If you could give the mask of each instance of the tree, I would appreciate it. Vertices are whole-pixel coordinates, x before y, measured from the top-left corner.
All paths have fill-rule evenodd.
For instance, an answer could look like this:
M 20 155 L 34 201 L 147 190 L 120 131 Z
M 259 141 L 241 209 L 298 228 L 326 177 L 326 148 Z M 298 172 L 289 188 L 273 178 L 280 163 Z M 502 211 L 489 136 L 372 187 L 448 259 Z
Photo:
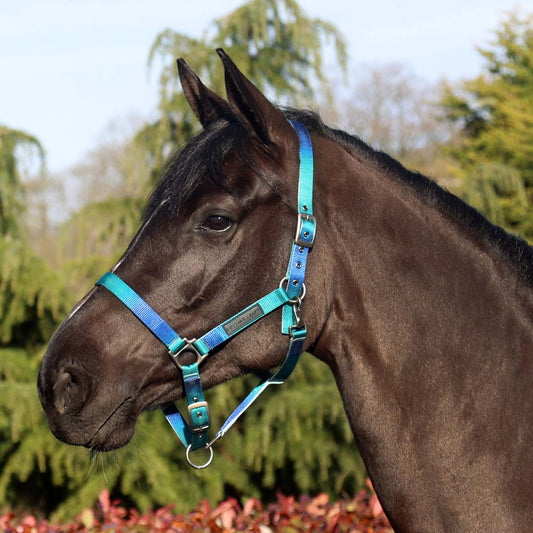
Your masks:
M 58 320 L 66 311 L 68 299 L 60 277 L 45 261 L 34 253 L 25 237 L 25 191 L 21 178 L 25 165 L 33 165 L 32 160 L 36 154 L 38 170 L 44 167 L 44 151 L 36 138 L 23 132 L 2 127 L 0 131 L 0 414 L 0 463 L 2 467 L 0 478 L 0 501 L 2 506 L 19 501 L 31 501 L 37 495 L 28 491 L 24 484 L 31 476 L 37 487 L 42 488 L 41 479 L 36 479 L 35 472 L 43 471 L 46 454 L 43 442 L 36 437 L 44 434 L 47 425 L 42 414 L 35 389 L 36 375 L 42 350 L 41 346 L 50 336 Z
M 264 92 L 272 98 L 297 103 L 311 97 L 315 80 L 326 86 L 327 80 L 323 66 L 323 54 L 326 42 L 332 42 L 335 53 L 334 57 L 345 72 L 347 58 L 344 38 L 333 25 L 323 20 L 309 17 L 295 0 L 252 0 L 230 13 L 214 21 L 200 40 L 167 29 L 156 37 L 149 54 L 149 65 L 153 68 L 157 61 L 162 65 L 159 78 L 160 92 L 160 120 L 139 132 L 138 139 L 155 169 L 154 177 L 159 175 L 163 162 L 197 130 L 198 124 L 177 83 L 175 59 L 182 57 L 190 59 L 193 67 L 207 85 L 220 95 L 224 92 L 223 70 L 214 51 L 217 47 L 223 47 L 244 73 Z
M 139 227 L 144 200 L 125 196 L 90 203 L 77 211 L 60 227 L 56 239 L 59 260 L 65 277 L 65 283 L 74 300 L 80 298 L 95 281 L 118 260 Z
M 77 196 L 77 207 L 59 227 L 56 232 L 55 245 L 57 261 L 63 268 L 69 291 L 74 296 L 81 297 L 90 285 L 118 259 L 139 227 L 144 203 L 150 188 L 149 178 L 150 169 L 145 166 L 146 161 L 138 153 L 133 138 L 140 125 L 140 120 L 133 118 L 123 121 L 110 123 L 102 134 L 100 143 L 86 154 L 82 161 L 68 170 L 66 174 L 76 184 Z
M 173 503 L 178 511 L 190 510 L 205 498 L 214 504 L 231 495 L 238 498 L 255 497 L 273 501 L 277 492 L 318 494 L 325 491 L 335 496 L 344 493 L 353 493 L 363 487 L 366 476 L 361 459 L 354 448 L 352 435 L 331 375 L 324 372 L 323 364 L 306 356 L 286 387 L 264 393 L 267 397 L 251 407 L 248 414 L 215 446 L 215 461 L 206 471 L 193 470 L 186 464 L 184 450 L 173 434 L 161 412 L 146 413 L 141 416 L 132 443 L 118 451 L 98 455 L 57 442 L 48 429 L 35 394 L 35 375 L 40 358 L 38 354 L 31 356 L 21 350 L 11 349 L 3 351 L 0 360 L 0 390 L 3 399 L 0 403 L 0 508 L 31 510 L 32 514 L 51 516 L 54 520 L 69 518 L 95 501 L 104 487 L 127 504 L 144 510 Z M 238 397 L 242 399 L 256 381 L 248 379 L 227 383 L 207 392 L 209 403 L 217 408 L 211 413 L 213 426 L 217 429 L 236 404 Z
M 457 87 L 447 87 L 441 104 L 449 120 L 461 128 L 462 135 L 459 141 L 450 148 L 450 152 L 460 165 L 465 196 L 486 214 L 496 216 L 496 221 L 510 230 L 533 240 L 533 211 L 531 205 L 533 190 L 533 168 L 530 163 L 533 158 L 533 17 L 520 18 L 517 14 L 510 14 L 495 33 L 496 37 L 490 48 L 479 50 L 486 61 L 483 73 L 474 79 L 464 81 Z
M 434 86 L 417 77 L 405 65 L 392 63 L 380 65 L 360 65 L 353 77 L 355 81 L 348 91 L 339 91 L 333 102 L 329 103 L 327 98 L 322 97 L 320 106 L 322 115 L 326 121 L 337 125 L 343 129 L 351 131 L 375 148 L 383 151 L 396 158 L 405 165 L 435 176 L 445 183 L 447 178 L 446 162 L 438 148 L 450 139 L 452 133 L 448 124 L 442 121 L 435 103 L 438 86 Z
M 264 393 L 265 400 L 256 404 L 216 446 L 217 459 L 207 472 L 197 472 L 186 465 L 183 451 L 160 412 L 142 414 L 133 443 L 113 454 L 90 456 L 86 451 L 60 444 L 51 436 L 36 400 L 34 381 L 40 353 L 12 351 L 10 357 L 0 358 L 0 375 L 6 376 L 0 409 L 4 422 L 0 427 L 0 464 L 0 505 L 13 505 L 18 501 L 59 518 L 74 513 L 96 499 L 105 483 L 114 496 L 143 509 L 172 502 L 181 510 L 191 509 L 203 497 L 215 502 L 229 495 L 274 497 L 275 492 L 352 492 L 363 486 L 365 475 L 332 377 L 318 361 L 306 357 L 285 388 Z M 332 25 L 306 16 L 295 1 L 254 0 L 215 22 L 201 41 L 166 30 L 156 39 L 149 58 L 153 67 L 157 57 L 162 59 L 160 120 L 137 133 L 137 148 L 142 147 L 142 167 L 150 167 L 152 180 L 159 175 L 164 159 L 194 133 L 197 124 L 176 85 L 175 57 L 187 56 L 208 84 L 222 93 L 222 75 L 213 49 L 222 44 L 257 83 L 273 97 L 311 96 L 313 80 L 324 78 L 321 56 L 325 39 L 332 38 L 341 65 L 345 62 L 344 41 Z M 97 170 L 107 176 L 106 193 L 85 204 L 62 229 L 62 267 L 71 302 L 114 262 L 136 230 L 142 198 L 146 193 L 141 181 L 132 180 L 132 165 L 124 164 L 124 147 L 109 143 L 92 153 L 79 173 L 90 180 Z M 213 426 L 218 426 L 256 382 L 252 377 L 226 383 L 207 393 L 213 408 Z M 26 373 L 14 376 L 13 364 L 22 364 Z M 127 189 L 131 182 L 138 188 Z
M 0 346 L 14 343 L 20 346 L 35 345 L 44 340 L 51 331 L 55 321 L 64 303 L 64 298 L 54 274 L 41 259 L 32 252 L 24 236 L 24 225 L 20 223 L 24 213 L 25 192 L 21 179 L 21 168 L 25 164 L 24 155 L 32 159 L 36 152 L 39 168 L 44 166 L 44 152 L 38 140 L 29 134 L 1 126 L 0 131 Z
M 149 193 L 149 184 L 147 177 L 150 169 L 144 165 L 142 158 L 138 156 L 135 149 L 134 138 L 136 134 L 143 126 L 143 121 L 138 117 L 131 116 L 119 121 L 115 120 L 111 121 L 102 132 L 98 145 L 89 151 L 80 162 L 68 170 L 69 176 L 75 179 L 78 191 L 79 207 L 83 208 L 92 203 L 109 201 L 115 198 L 136 198 L 143 197 Z
M 22 131 L 16 130 L 0 125 L 0 236 L 7 239 L 20 236 L 19 218 L 24 206 L 24 193 L 21 181 L 21 160 L 25 150 L 36 153 L 38 163 L 42 170 L 44 159 L 44 150 L 36 138 Z

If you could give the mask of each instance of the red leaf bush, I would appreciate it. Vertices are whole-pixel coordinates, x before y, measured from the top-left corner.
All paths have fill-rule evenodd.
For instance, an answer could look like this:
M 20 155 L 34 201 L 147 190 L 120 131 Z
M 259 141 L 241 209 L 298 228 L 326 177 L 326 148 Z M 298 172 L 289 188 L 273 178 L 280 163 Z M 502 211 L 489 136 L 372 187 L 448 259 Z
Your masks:
M 367 533 L 392 533 L 392 529 L 385 516 L 375 494 L 361 491 L 352 498 L 330 502 L 327 494 L 320 494 L 313 498 L 305 496 L 299 497 L 277 495 L 277 501 L 264 508 L 259 500 L 252 498 L 247 500 L 243 507 L 232 497 L 212 508 L 207 501 L 203 501 L 189 514 L 175 514 L 169 506 L 144 514 L 121 507 L 119 501 L 111 501 L 108 491 L 104 490 L 100 495 L 96 508 L 84 510 L 71 524 L 53 525 L 46 520 L 37 520 L 32 516 L 17 518 L 12 512 L 0 517 L 0 530 L 4 533 L 73 533 L 86 531 L 96 533 L 183 533 L 195 531 L 206 533 L 229 533 L 241 531 L 260 533 L 305 533 L 318 531 L 328 533 L 362 532 Z

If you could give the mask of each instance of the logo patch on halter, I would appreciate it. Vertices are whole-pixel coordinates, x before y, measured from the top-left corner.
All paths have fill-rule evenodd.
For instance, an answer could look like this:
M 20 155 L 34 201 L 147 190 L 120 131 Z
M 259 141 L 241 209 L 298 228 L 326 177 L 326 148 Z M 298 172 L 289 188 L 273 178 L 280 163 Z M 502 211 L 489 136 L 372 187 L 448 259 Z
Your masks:
M 238 314 L 224 324 L 222 326 L 225 332 L 229 336 L 231 336 L 238 331 L 244 328 L 256 320 L 260 318 L 265 314 L 262 308 L 258 303 Z

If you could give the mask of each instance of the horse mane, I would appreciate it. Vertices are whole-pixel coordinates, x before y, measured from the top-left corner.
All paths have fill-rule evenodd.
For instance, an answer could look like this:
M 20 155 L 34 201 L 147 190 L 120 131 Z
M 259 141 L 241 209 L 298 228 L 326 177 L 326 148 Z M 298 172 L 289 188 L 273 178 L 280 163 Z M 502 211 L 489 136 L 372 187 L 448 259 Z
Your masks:
M 510 264 L 520 278 L 533 285 L 533 249 L 522 239 L 491 223 L 475 209 L 439 185 L 433 180 L 417 172 L 410 171 L 395 159 L 383 152 L 374 149 L 359 138 L 344 131 L 326 126 L 317 112 L 294 108 L 281 108 L 286 118 L 302 122 L 310 131 L 329 139 L 381 169 L 387 174 L 413 190 L 429 205 L 437 209 L 475 239 L 481 241 Z M 142 219 L 146 220 L 158 209 L 166 209 L 170 215 L 175 214 L 207 176 L 230 194 L 231 190 L 227 185 L 223 165 L 228 155 L 235 150 L 253 168 L 253 159 L 245 157 L 249 152 L 247 145 L 249 134 L 246 129 L 238 120 L 227 117 L 202 130 L 169 160 L 149 200 Z
M 523 239 L 507 232 L 502 228 L 491 223 L 477 210 L 439 185 L 433 180 L 417 172 L 410 171 L 392 157 L 385 153 L 374 149 L 359 138 L 344 131 L 326 126 L 316 112 L 292 108 L 285 108 L 284 113 L 288 118 L 302 122 L 308 129 L 333 141 L 367 161 L 378 166 L 395 179 L 409 187 L 429 205 L 437 209 L 449 219 L 458 224 L 475 239 L 483 242 L 511 265 L 516 271 L 519 277 L 528 283 L 533 284 L 533 248 Z

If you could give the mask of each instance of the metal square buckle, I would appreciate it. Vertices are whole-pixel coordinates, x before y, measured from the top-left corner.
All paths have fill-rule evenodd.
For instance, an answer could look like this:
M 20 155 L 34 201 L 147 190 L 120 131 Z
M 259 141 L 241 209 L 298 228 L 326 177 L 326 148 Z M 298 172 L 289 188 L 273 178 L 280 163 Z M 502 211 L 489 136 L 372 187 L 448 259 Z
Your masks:
M 169 349 L 169 353 L 176 365 L 181 369 L 185 366 L 180 359 L 181 356 L 186 353 L 190 353 L 194 356 L 196 364 L 200 364 L 206 356 L 201 354 L 195 345 L 198 339 L 183 339 L 183 345 L 174 353 Z
M 315 216 L 303 213 L 298 213 L 298 220 L 296 233 L 294 242 L 299 246 L 310 248 L 314 245 L 314 243 L 316 232 L 316 221 Z
M 210 420 L 209 407 L 207 401 L 202 401 L 200 402 L 196 402 L 188 405 L 188 413 L 191 431 L 194 433 L 205 431 L 210 428 Z M 194 410 L 204 408 L 205 408 L 207 416 L 207 423 L 203 425 L 199 426 L 195 423 L 194 419 L 195 415 Z M 197 412 L 203 416 L 201 411 Z

